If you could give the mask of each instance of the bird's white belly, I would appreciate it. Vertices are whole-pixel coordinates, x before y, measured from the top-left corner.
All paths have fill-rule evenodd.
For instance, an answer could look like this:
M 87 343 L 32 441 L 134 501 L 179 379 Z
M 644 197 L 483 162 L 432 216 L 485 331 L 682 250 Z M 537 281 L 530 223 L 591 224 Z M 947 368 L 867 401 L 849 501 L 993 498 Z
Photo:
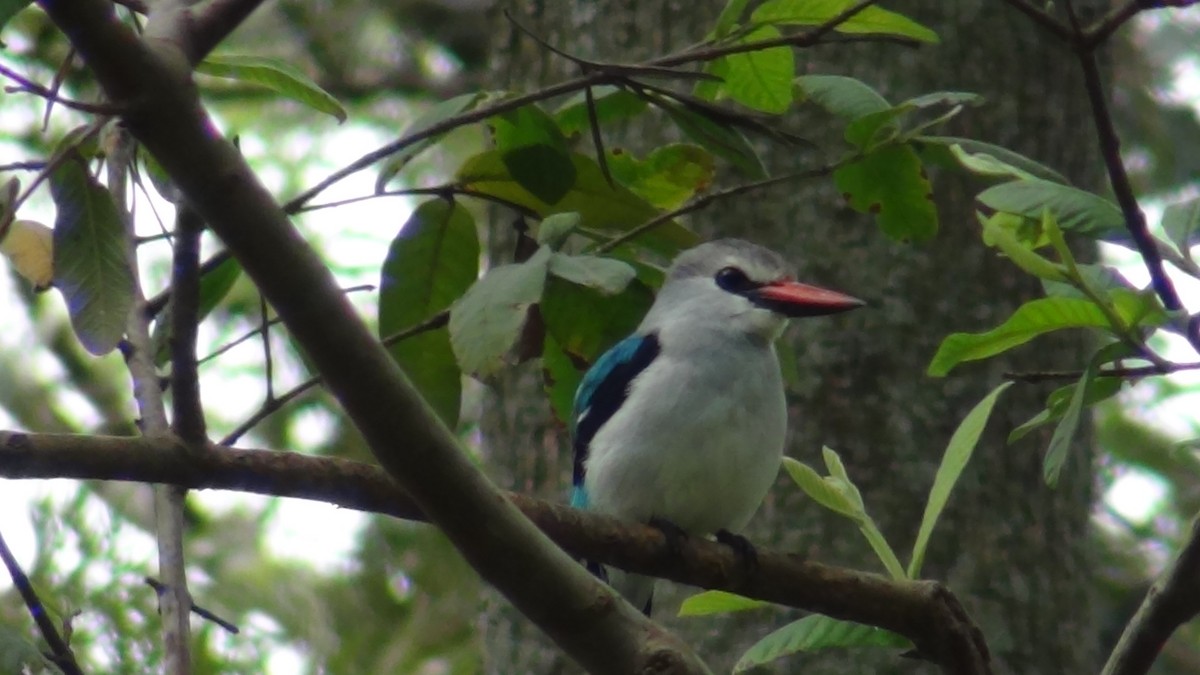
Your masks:
M 696 369 L 677 365 L 660 371 L 673 373 L 673 379 L 655 378 L 637 382 L 624 406 L 594 437 L 584 480 L 591 509 L 643 522 L 653 517 L 669 520 L 690 533 L 711 533 L 721 529 L 739 531 L 753 515 L 778 473 L 785 435 L 786 413 L 777 361 L 771 352 L 749 364 L 735 377 L 720 383 L 699 382 Z M 622 438 L 630 447 L 617 448 Z M 717 391 L 716 397 L 705 393 Z

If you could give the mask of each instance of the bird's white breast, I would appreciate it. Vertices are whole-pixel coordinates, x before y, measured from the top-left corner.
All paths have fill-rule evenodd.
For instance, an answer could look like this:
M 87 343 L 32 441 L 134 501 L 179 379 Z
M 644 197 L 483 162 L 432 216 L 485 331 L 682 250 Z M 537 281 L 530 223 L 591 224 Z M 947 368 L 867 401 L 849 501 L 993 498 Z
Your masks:
M 590 508 L 632 520 L 665 519 L 692 533 L 711 533 L 721 529 L 739 531 L 753 515 L 778 473 L 786 429 L 786 410 L 778 361 L 771 346 L 740 341 L 736 347 L 703 345 L 687 337 L 666 334 L 659 357 L 632 383 L 626 403 L 597 433 L 591 443 L 585 479 Z

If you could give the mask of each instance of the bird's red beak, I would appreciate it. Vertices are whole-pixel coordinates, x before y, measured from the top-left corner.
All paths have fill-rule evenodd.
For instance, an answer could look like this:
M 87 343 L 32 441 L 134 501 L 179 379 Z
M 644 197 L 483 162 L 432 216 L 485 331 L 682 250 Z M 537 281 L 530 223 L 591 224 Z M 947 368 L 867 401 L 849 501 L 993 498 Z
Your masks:
M 765 285 L 753 291 L 754 301 L 789 317 L 819 316 L 843 312 L 863 306 L 865 302 L 848 295 L 786 279 L 782 279 Z

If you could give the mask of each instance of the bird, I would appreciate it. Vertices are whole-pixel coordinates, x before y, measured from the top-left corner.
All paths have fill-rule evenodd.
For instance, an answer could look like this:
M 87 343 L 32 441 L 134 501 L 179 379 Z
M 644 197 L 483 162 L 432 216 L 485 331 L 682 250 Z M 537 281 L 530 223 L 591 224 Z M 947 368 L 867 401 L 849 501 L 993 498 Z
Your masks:
M 624 519 L 658 525 L 668 536 L 717 535 L 719 540 L 750 545 L 736 534 L 754 515 L 777 475 L 784 451 L 787 417 L 782 375 L 774 344 L 790 318 L 828 315 L 860 307 L 865 303 L 846 294 L 795 282 L 783 257 L 769 249 L 741 239 L 717 239 L 686 250 L 676 257 L 651 307 L 635 331 L 602 354 L 585 374 L 575 394 L 571 427 L 574 456 L 572 506 Z M 649 616 L 653 603 L 654 579 L 592 564 L 588 568 Z

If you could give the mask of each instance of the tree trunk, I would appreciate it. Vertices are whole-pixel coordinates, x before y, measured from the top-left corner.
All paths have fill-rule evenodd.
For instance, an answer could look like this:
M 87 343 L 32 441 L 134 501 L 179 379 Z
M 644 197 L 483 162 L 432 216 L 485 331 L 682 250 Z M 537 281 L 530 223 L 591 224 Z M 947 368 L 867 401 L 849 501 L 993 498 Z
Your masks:
M 950 332 L 991 329 L 1039 291 L 1023 274 L 980 244 L 971 198 L 980 189 L 953 175 L 933 175 L 942 228 L 936 240 L 924 245 L 899 244 L 884 237 L 869 217 L 849 211 L 828 178 L 721 203 L 696 215 L 690 225 L 709 236 L 741 236 L 778 249 L 798 265 L 799 277 L 868 299 L 872 306 L 842 317 L 801 321 L 791 331 L 800 373 L 791 389 L 789 455 L 818 466 L 822 444 L 839 450 L 873 517 L 905 560 L 943 449 L 957 423 L 1010 370 L 1080 367 L 1087 355 L 1082 340 L 1039 341 L 1039 348 L 959 369 L 945 379 L 930 379 L 924 372 L 940 340 Z M 1047 435 L 1006 446 L 1007 431 L 1040 409 L 1047 389 L 1020 384 L 1005 395 L 933 538 L 923 576 L 945 580 L 964 602 L 988 639 L 998 673 L 1048 674 L 1094 672 L 1098 661 L 1088 531 L 1093 489 L 1092 454 L 1086 443 L 1077 444 L 1056 490 L 1044 486 L 1040 468 Z M 1054 166 L 1080 186 L 1096 186 L 1103 177 L 1076 60 L 1052 38 L 1000 2 L 924 0 L 895 7 L 938 31 L 943 44 L 914 50 L 888 44 L 827 45 L 801 55 L 802 72 L 849 74 L 864 79 L 894 101 L 933 90 L 981 92 L 988 104 L 964 112 L 948 132 L 1004 145 Z M 701 38 L 709 29 L 720 4 L 575 0 L 510 7 L 520 21 L 550 43 L 585 58 L 631 62 L 681 48 Z M 503 376 L 487 396 L 482 426 L 487 458 L 506 488 L 561 498 L 569 484 L 570 448 L 560 427 L 552 422 L 534 364 Z M 820 561 L 882 571 L 853 525 L 814 504 L 781 478 L 746 534 L 755 542 L 804 554 Z M 800 613 L 792 611 L 697 619 L 673 619 L 675 604 L 692 589 L 663 589 L 655 618 L 690 638 L 717 673 L 727 671 L 746 647 Z M 499 605 L 483 619 L 490 673 L 554 673 L 564 665 L 530 625 Z M 495 61 L 515 89 L 529 89 L 575 74 L 571 63 L 549 53 L 503 24 Z M 799 655 L 776 663 L 780 673 L 930 672 L 888 650 Z M 820 163 L 821 151 L 764 145 L 762 153 L 773 174 Z M 638 152 L 664 141 L 670 125 L 660 122 L 605 140 Z M 785 121 L 810 139 L 839 138 L 799 112 Z M 507 242 L 508 223 L 499 222 L 495 240 Z M 491 250 L 509 260 L 511 243 Z

